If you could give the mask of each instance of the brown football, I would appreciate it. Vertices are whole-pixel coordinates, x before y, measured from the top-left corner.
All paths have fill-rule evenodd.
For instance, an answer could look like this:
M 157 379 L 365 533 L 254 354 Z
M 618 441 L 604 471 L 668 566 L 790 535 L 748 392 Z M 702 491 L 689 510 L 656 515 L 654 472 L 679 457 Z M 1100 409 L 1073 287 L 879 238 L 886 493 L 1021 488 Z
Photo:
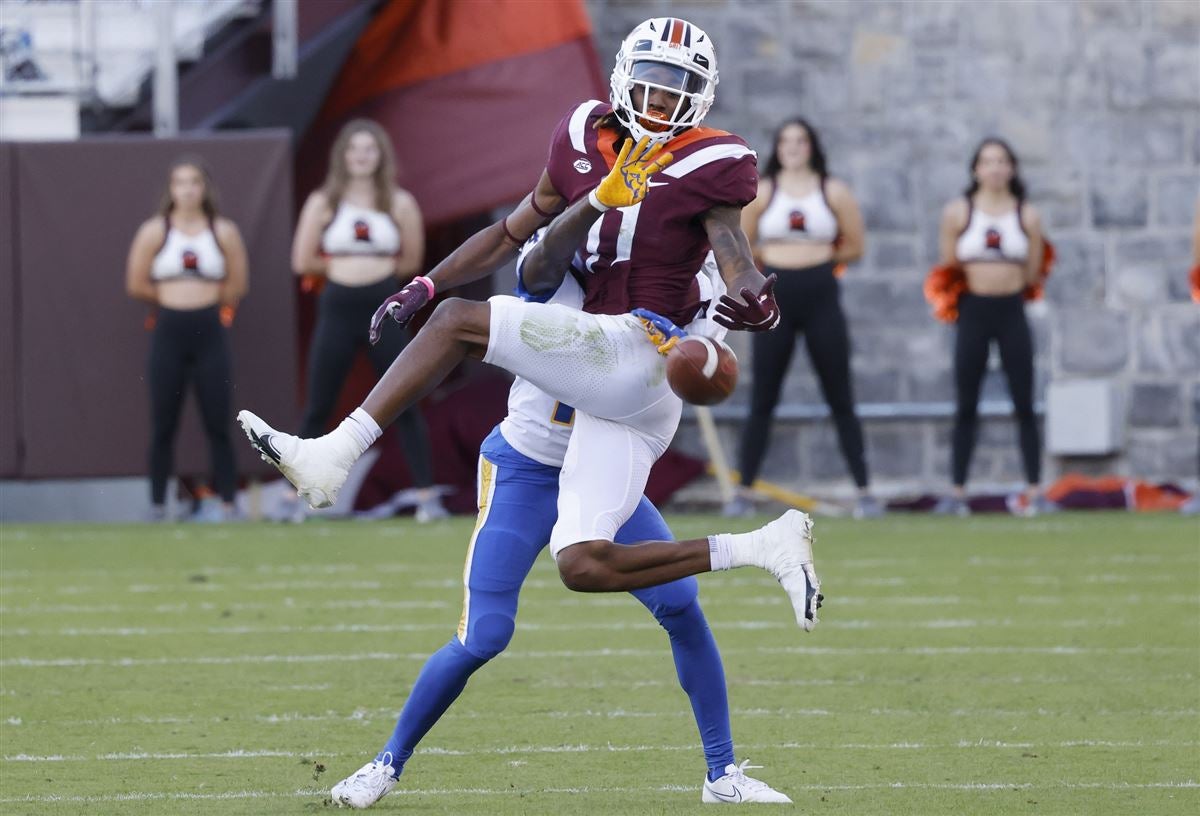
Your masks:
M 726 399 L 734 390 L 738 376 L 738 361 L 732 349 L 721 341 L 696 335 L 684 338 L 669 352 L 666 363 L 668 383 L 676 395 L 685 401 L 695 405 L 714 405 Z

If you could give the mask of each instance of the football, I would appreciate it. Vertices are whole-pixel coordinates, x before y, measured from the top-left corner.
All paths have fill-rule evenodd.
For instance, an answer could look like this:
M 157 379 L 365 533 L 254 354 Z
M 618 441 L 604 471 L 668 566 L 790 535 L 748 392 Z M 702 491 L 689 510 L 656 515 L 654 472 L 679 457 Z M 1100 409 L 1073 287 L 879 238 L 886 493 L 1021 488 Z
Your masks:
M 684 338 L 669 352 L 666 363 L 668 383 L 675 394 L 685 401 L 695 405 L 714 405 L 726 399 L 734 390 L 738 376 L 738 360 L 730 347 L 721 341 L 706 337 L 695 335 Z

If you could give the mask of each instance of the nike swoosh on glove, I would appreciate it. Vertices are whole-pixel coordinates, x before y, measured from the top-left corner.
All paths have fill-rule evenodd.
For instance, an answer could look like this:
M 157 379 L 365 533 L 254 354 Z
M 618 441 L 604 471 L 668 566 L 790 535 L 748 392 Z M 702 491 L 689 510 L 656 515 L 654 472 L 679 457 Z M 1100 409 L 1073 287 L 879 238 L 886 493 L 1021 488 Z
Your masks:
M 779 321 L 781 315 L 773 294 L 777 276 L 773 273 L 765 281 L 758 293 L 754 293 L 744 286 L 740 291 L 740 301 L 727 294 L 722 295 L 715 309 L 714 321 L 728 329 L 754 332 L 765 331 L 775 328 Z
M 433 283 L 426 277 L 418 276 L 396 293 L 387 298 L 376 311 L 371 320 L 369 332 L 369 342 L 374 346 L 380 338 L 385 320 L 389 317 L 401 326 L 406 325 L 416 313 L 428 303 L 435 291 Z

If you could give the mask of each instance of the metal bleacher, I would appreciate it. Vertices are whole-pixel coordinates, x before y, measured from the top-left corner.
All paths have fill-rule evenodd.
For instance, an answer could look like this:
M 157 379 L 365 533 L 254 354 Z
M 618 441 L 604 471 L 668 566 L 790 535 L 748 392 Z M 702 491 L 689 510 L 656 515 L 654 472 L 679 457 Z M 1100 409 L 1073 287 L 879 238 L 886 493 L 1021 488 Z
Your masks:
M 136 105 L 158 59 L 162 58 L 159 45 L 169 40 L 175 64 L 199 61 L 208 37 L 232 21 L 258 16 L 264 0 L 0 0 L 0 140 L 67 140 L 80 137 L 80 113 L 86 108 L 124 109 Z

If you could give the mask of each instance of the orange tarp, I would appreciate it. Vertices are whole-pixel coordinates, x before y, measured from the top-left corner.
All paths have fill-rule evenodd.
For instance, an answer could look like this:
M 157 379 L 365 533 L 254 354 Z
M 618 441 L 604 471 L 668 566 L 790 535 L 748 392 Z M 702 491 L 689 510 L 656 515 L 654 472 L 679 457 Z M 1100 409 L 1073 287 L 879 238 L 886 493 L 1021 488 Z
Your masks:
M 329 96 L 320 119 L 338 119 L 381 93 L 512 57 L 538 52 L 590 35 L 591 27 L 583 3 L 545 0 L 393 0 L 378 13 L 358 41 Z
M 1061 504 L 1068 496 L 1086 493 L 1105 494 L 1124 494 L 1126 508 L 1138 511 L 1176 511 L 1188 498 L 1188 494 L 1168 486 L 1159 485 L 1141 480 L 1118 476 L 1089 477 L 1078 474 L 1066 474 L 1052 484 L 1045 492 L 1048 499 Z

